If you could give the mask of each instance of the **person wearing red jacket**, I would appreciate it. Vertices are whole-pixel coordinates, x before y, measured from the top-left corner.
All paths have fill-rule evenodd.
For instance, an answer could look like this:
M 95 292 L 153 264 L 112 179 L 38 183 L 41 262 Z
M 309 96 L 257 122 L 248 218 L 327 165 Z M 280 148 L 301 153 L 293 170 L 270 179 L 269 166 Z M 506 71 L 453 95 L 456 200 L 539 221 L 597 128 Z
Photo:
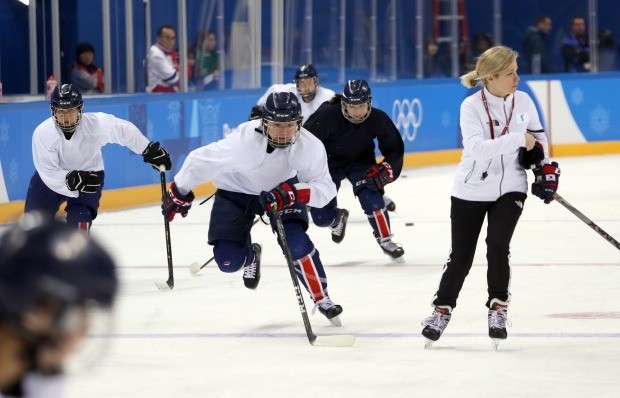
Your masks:
M 103 93 L 104 89 L 103 74 L 102 69 L 93 62 L 95 50 L 91 43 L 83 42 L 76 47 L 76 61 L 71 72 L 71 79 L 74 87 L 76 87 L 82 94 L 90 94 Z

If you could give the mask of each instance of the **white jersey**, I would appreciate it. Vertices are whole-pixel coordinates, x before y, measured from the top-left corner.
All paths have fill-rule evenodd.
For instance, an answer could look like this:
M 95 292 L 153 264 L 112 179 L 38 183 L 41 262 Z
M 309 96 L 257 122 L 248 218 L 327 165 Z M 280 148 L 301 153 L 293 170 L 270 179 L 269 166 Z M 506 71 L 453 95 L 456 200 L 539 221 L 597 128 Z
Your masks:
M 23 393 L 20 398 L 59 398 L 65 396 L 65 379 L 63 375 L 46 376 L 36 373 L 28 373 L 23 377 L 22 384 Z M 13 396 L 3 395 L 0 392 L 0 398 L 14 398 Z
M 179 75 L 177 70 L 175 67 L 175 61 L 172 54 L 176 54 L 176 51 L 165 51 L 161 46 L 156 43 L 151 46 L 147 58 L 147 67 L 148 77 L 146 91 L 151 92 L 157 88 L 168 88 L 176 84 L 179 80 Z
M 69 190 L 66 186 L 65 180 L 67 173 L 74 170 L 95 171 L 104 170 L 104 165 L 101 148 L 108 143 L 116 143 L 127 147 L 135 153 L 140 155 L 146 148 L 149 141 L 133 123 L 105 113 L 84 113 L 78 126 L 71 139 L 67 140 L 62 132 L 56 125 L 53 118 L 48 118 L 35 129 L 32 139 L 32 148 L 34 165 L 41 178 L 47 187 L 59 194 L 71 197 L 79 197 L 79 192 Z
M 287 84 L 275 84 L 269 87 L 269 88 L 262 97 L 258 100 L 257 105 L 264 106 L 269 95 L 274 92 L 290 92 L 296 95 L 300 102 L 303 117 L 302 124 L 319 108 L 321 104 L 331 99 L 336 95 L 334 91 L 317 85 L 317 92 L 314 98 L 309 102 L 305 102 L 301 97 L 297 90 L 296 83 L 289 83 Z
M 542 163 L 548 163 L 548 144 L 534 104 L 528 94 L 518 91 L 504 99 L 494 96 L 484 87 L 484 91 L 493 125 L 495 138 L 492 139 L 489 121 L 480 90 L 466 98 L 461 105 L 460 114 L 460 124 L 463 141 L 463 152 L 456 174 L 451 196 L 470 201 L 494 201 L 508 192 L 520 192 L 527 193 L 528 189 L 526 172 L 518 163 L 518 154 L 520 147 L 525 147 L 525 132 L 532 133 L 542 145 L 545 152 L 545 159 Z M 510 123 L 506 133 L 500 137 L 509 118 Z M 512 107 L 514 96 L 514 110 Z
M 256 130 L 261 128 L 261 120 L 251 120 L 240 125 L 224 139 L 196 149 L 189 154 L 174 180 L 181 193 L 185 194 L 198 185 L 211 181 L 219 189 L 258 196 L 261 192 L 271 190 L 283 182 L 297 175 L 300 182 L 310 185 L 310 194 L 309 205 L 313 207 L 325 207 L 336 195 L 336 188 L 329 173 L 325 148 L 315 136 L 303 128 L 295 143 L 288 147 L 276 149 L 271 153 L 267 153 L 268 138 Z

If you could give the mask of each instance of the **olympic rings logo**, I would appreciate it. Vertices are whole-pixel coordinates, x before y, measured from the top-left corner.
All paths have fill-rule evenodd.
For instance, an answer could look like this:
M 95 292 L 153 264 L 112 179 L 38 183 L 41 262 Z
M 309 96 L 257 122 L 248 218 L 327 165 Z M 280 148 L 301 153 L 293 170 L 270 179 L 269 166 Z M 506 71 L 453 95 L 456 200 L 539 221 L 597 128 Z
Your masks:
M 405 99 L 401 101 L 397 99 L 394 101 L 392 109 L 392 119 L 399 130 L 403 134 L 403 138 L 409 141 L 414 141 L 417 135 L 417 129 L 421 126 L 423 118 L 423 109 L 421 101 L 417 98 L 412 99 L 414 100 Z

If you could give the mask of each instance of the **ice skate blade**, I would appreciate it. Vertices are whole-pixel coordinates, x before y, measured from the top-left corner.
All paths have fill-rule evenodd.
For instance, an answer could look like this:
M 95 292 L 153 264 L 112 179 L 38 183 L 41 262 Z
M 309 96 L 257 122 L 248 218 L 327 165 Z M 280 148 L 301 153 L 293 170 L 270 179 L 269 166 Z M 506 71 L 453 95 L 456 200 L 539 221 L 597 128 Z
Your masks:
M 425 337 L 425 342 L 424 349 L 428 349 L 431 348 L 434 342 L 433 340 L 426 338 Z
M 505 340 L 497 338 L 492 338 L 492 346 L 495 351 L 499 350 L 498 349 L 498 345 L 501 344 L 499 343 Z
M 404 256 L 401 256 L 396 258 L 390 257 L 391 262 L 397 264 L 404 264 L 405 262 Z
M 201 264 L 197 263 L 199 262 L 193 262 L 189 267 L 190 272 L 192 275 L 196 275 L 201 269 Z
M 328 320 L 333 326 L 339 327 L 343 326 L 341 325 L 341 321 L 338 315 Z

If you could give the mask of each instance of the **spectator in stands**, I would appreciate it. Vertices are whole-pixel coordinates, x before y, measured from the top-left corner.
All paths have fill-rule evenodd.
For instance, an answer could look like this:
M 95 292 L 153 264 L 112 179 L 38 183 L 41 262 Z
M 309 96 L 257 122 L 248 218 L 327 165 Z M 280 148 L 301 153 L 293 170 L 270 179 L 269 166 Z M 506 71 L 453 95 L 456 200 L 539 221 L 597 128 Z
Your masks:
M 81 93 L 90 94 L 103 93 L 104 89 L 103 74 L 102 69 L 93 62 L 95 50 L 91 43 L 84 42 L 77 45 L 76 50 L 76 60 L 71 72 L 71 79 L 74 87 L 78 88 Z
M 538 15 L 536 19 L 536 24 L 527 28 L 524 36 L 523 45 L 524 59 L 525 57 L 524 73 L 540 74 L 551 73 L 555 72 L 551 59 L 547 38 L 552 26 L 552 21 L 550 17 L 545 15 Z
M 195 56 L 193 72 L 193 80 L 197 91 L 212 89 L 217 88 L 217 83 L 219 79 L 219 55 L 217 52 L 217 36 L 212 30 L 203 29 L 198 32 L 195 42 L 192 46 L 192 50 Z
M 479 32 L 473 35 L 473 47 L 471 50 L 471 55 L 468 61 L 465 65 L 465 70 L 469 71 L 475 69 L 475 65 L 477 58 L 489 48 L 493 47 L 493 41 L 492 36 L 484 32 Z
M 434 37 L 427 37 L 425 43 L 424 70 L 424 78 L 450 77 L 451 66 L 450 60 L 445 53 L 445 51 L 440 51 L 440 47 Z
M 160 92 L 166 93 L 171 92 L 175 92 L 179 90 L 179 73 L 178 52 L 174 48 L 176 38 L 174 28 L 168 25 L 165 25 L 158 28 L 157 33 L 156 43 L 151 46 L 147 58 L 147 72 L 148 78 L 146 91 L 155 93 Z
M 586 72 L 590 71 L 590 63 L 588 38 L 585 32 L 586 28 L 584 17 L 573 17 L 571 24 L 571 35 L 563 39 L 561 47 L 561 53 L 564 60 L 564 71 L 569 73 L 582 72 Z
M 609 29 L 604 29 L 599 32 L 598 39 L 599 61 L 598 70 L 602 72 L 605 71 L 611 71 L 616 70 L 616 50 L 614 45 L 614 41 L 612 31 Z

